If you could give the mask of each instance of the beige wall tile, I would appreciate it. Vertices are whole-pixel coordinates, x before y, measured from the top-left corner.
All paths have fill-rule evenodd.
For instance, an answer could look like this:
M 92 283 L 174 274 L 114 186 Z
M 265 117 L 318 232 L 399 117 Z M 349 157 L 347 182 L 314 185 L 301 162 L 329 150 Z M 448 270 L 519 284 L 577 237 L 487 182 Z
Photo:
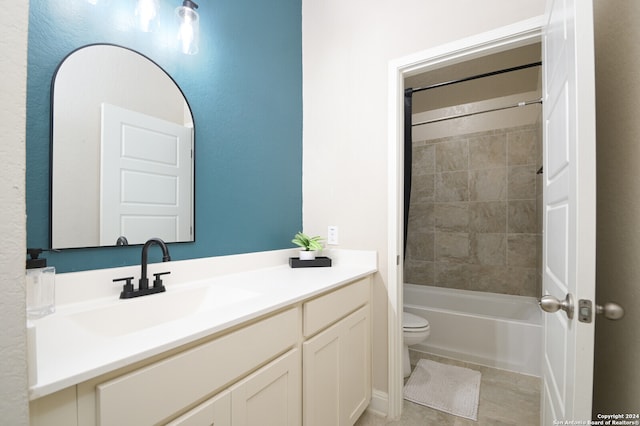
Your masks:
M 467 201 L 469 198 L 468 181 L 468 171 L 460 171 L 458 172 L 449 172 L 437 173 L 435 185 L 436 192 L 435 197 L 436 201 L 442 202 L 463 201 Z
M 470 247 L 469 242 L 469 233 L 464 233 L 436 232 L 435 237 L 435 259 L 438 261 L 461 262 L 467 262 L 469 258 Z
M 469 204 L 465 202 L 459 202 L 457 203 L 437 203 L 434 208 L 435 224 L 435 229 L 438 231 L 463 232 L 469 232 Z
M 507 279 L 503 293 L 517 295 L 534 297 L 538 297 L 539 293 L 537 290 L 537 272 L 536 268 L 520 267 L 510 266 L 506 268 L 507 275 Z
M 529 199 L 536 199 L 536 167 L 533 165 L 526 165 L 524 166 L 512 166 L 508 168 L 508 200 Z
M 435 147 L 432 145 L 425 145 L 423 146 L 414 146 L 412 152 L 412 175 L 415 176 L 426 174 L 435 173 Z
M 454 141 L 443 142 L 435 145 L 436 151 L 436 159 L 435 168 L 437 172 L 451 171 L 468 170 L 468 144 L 466 140 L 458 141 L 454 140 Z
M 508 294 L 508 281 L 506 268 L 501 265 L 472 265 L 471 279 L 473 283 L 473 290 Z
M 404 281 L 408 283 L 422 285 L 435 285 L 435 263 L 428 261 L 420 261 L 413 259 L 406 259 L 404 267 Z
M 541 200 L 541 176 L 535 174 L 540 137 L 534 127 L 502 129 L 481 133 L 414 143 L 414 162 L 408 245 L 405 263 L 405 281 L 417 284 L 490 292 L 535 296 L 539 295 L 541 280 L 539 259 L 540 255 L 541 237 L 535 234 L 541 227 L 539 204 Z
M 432 232 L 435 224 L 434 211 L 434 203 L 411 203 L 409 210 L 409 214 L 408 227 L 409 233 L 416 232 L 421 233 Z
M 435 280 L 434 285 L 441 287 L 506 294 L 537 297 L 538 293 L 536 289 L 536 268 L 514 267 L 499 265 L 483 265 L 463 263 L 435 262 Z
M 534 234 L 537 228 L 536 207 L 536 200 L 517 200 L 517 201 L 508 201 L 508 227 L 507 232 L 512 233 L 527 233 Z
M 443 262 L 436 262 L 435 279 L 435 285 L 440 287 L 464 289 L 468 286 L 469 278 L 470 275 L 468 265 Z
M 507 153 L 506 144 L 506 134 L 491 134 L 493 135 L 478 136 L 469 140 L 469 165 L 470 169 L 477 169 L 502 167 L 506 165 L 506 157 Z
M 509 234 L 507 237 L 507 264 L 511 266 L 518 266 L 535 268 L 537 265 L 537 250 L 538 236 L 534 234 Z
M 538 132 L 534 130 L 528 130 L 524 131 L 520 131 L 507 134 L 508 145 L 508 165 L 536 165 L 537 153 L 537 137 Z
M 407 257 L 415 260 L 432 261 L 434 260 L 434 234 L 431 232 L 426 233 L 418 232 L 413 232 L 408 234 L 407 241 Z
M 432 173 L 428 174 L 412 176 L 411 195 L 410 199 L 412 203 L 425 203 L 434 201 L 435 191 L 435 175 Z
M 503 168 L 472 170 L 469 173 L 469 197 L 470 201 L 485 201 L 506 200 L 507 188 L 506 170 L 503 166 Z
M 481 233 L 470 234 L 471 254 L 471 262 L 476 264 L 485 265 L 506 265 L 507 257 L 507 240 L 505 234 Z
M 505 233 L 507 228 L 507 207 L 506 202 L 495 201 L 497 202 L 478 202 L 470 203 L 469 208 L 469 228 L 471 232 L 492 233 Z

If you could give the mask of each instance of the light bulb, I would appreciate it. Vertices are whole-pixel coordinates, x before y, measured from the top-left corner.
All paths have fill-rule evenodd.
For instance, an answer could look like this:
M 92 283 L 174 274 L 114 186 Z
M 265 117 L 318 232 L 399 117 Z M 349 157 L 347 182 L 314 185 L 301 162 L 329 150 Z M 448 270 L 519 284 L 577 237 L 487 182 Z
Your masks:
M 140 30 L 144 32 L 151 32 L 154 26 L 152 25 L 157 17 L 159 9 L 159 5 L 158 0 L 138 0 L 136 8 L 135 13 Z
M 183 53 L 192 55 L 197 54 L 199 49 L 198 45 L 199 41 L 199 16 L 195 9 L 199 8 L 197 4 L 190 0 L 184 0 L 182 6 L 176 7 L 176 14 L 179 20 L 179 28 L 177 37 L 180 44 L 181 50 Z

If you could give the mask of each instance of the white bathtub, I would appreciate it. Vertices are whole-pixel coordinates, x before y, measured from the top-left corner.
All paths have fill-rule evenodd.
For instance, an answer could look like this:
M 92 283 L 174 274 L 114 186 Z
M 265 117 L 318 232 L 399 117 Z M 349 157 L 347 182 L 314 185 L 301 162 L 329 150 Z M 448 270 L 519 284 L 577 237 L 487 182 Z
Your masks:
M 542 322 L 540 309 L 535 298 L 529 297 L 461 290 L 409 284 L 404 284 L 404 310 L 423 317 L 430 322 L 431 336 L 422 344 L 410 347 L 419 351 L 540 377 L 541 369 Z

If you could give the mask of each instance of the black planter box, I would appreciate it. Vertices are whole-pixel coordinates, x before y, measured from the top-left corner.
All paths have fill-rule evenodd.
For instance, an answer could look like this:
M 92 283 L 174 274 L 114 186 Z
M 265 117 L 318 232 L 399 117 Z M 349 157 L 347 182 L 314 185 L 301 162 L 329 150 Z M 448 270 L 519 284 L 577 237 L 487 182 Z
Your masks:
M 289 264 L 291 268 L 316 267 L 331 267 L 332 263 L 331 259 L 328 257 L 317 257 L 313 260 L 301 260 L 296 257 L 290 257 L 289 260 Z

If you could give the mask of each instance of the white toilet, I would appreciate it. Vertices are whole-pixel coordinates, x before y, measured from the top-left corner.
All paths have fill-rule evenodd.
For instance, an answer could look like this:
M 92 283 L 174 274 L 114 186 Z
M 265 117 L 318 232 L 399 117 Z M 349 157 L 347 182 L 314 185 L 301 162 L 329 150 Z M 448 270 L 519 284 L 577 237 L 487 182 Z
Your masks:
M 430 334 L 430 326 L 427 320 L 417 315 L 406 312 L 403 312 L 403 332 L 404 354 L 403 358 L 404 377 L 408 377 L 411 373 L 411 368 L 409 354 L 409 346 L 417 344 L 422 342 L 428 338 Z

